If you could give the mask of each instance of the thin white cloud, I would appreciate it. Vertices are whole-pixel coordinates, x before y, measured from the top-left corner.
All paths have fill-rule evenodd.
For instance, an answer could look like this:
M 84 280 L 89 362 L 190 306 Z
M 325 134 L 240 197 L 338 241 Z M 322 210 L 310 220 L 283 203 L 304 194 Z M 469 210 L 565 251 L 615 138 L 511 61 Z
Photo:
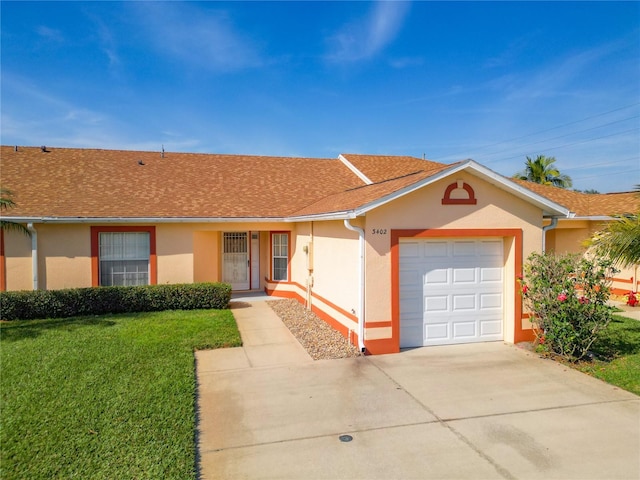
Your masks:
M 501 52 L 497 55 L 486 60 L 484 64 L 484 68 L 488 68 L 507 67 L 514 63 L 532 44 L 537 33 L 538 32 L 530 32 L 518 38 L 517 38 L 510 43 L 505 50 Z
M 181 125 L 178 130 L 140 133 L 137 129 L 139 125 L 130 124 L 141 119 L 118 118 L 106 113 L 84 107 L 67 98 L 48 92 L 46 88 L 23 77 L 4 73 L 3 80 L 3 95 L 11 99 L 4 102 L 2 109 L 0 139 L 2 144 L 10 145 L 88 148 L 98 148 L 160 151 L 162 144 L 169 151 L 192 151 L 201 147 L 201 141 L 193 137 L 192 126 Z M 34 110 L 42 113 L 38 115 L 33 115 Z
M 600 61 L 618 49 L 619 45 L 613 43 L 567 56 L 549 64 L 542 68 L 538 68 L 535 74 L 522 73 L 518 78 L 513 77 L 511 83 L 500 85 L 500 88 L 506 88 L 507 93 L 506 100 L 513 100 L 547 98 L 562 96 L 575 96 L 579 94 L 574 85 L 574 80 L 579 80 L 586 70 L 592 68 Z
M 202 7 L 180 2 L 133 2 L 131 8 L 147 39 L 161 54 L 168 55 L 182 62 L 212 71 L 231 71 L 260 66 L 262 62 L 257 49 L 250 40 L 235 28 L 231 19 L 223 10 Z
M 373 9 L 367 17 L 356 22 L 345 25 L 334 35 L 329 38 L 330 50 L 326 57 L 330 61 L 339 63 L 359 61 L 371 58 L 377 54 L 393 41 L 401 28 L 411 5 L 407 2 L 383 1 L 375 3 Z
M 399 69 L 422 66 L 424 63 L 424 58 L 420 57 L 403 57 L 399 58 L 396 58 L 389 61 L 389 65 L 394 68 Z
M 113 35 L 111 31 L 103 21 L 99 19 L 95 19 L 100 42 L 100 47 L 107 58 L 109 63 L 109 68 L 112 74 L 117 77 L 120 77 L 121 73 L 120 72 L 122 63 L 118 54 L 117 45 Z
M 65 41 L 64 37 L 61 31 L 43 25 L 39 25 L 41 26 L 36 27 L 36 33 L 44 39 L 49 42 L 62 43 Z

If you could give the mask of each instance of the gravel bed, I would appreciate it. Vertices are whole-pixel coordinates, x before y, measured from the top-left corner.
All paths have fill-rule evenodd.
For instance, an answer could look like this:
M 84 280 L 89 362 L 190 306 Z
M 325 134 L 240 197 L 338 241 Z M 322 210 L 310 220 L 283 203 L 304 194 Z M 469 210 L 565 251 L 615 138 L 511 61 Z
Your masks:
M 314 360 L 343 358 L 360 356 L 357 347 L 350 344 L 344 336 L 303 306 L 297 301 L 292 299 L 276 300 L 266 302 L 281 319 Z

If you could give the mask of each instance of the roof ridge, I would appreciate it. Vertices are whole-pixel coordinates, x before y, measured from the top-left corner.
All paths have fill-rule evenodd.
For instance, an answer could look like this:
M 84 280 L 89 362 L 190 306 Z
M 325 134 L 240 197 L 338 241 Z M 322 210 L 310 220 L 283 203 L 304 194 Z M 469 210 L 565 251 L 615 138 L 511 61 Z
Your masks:
M 385 179 L 381 181 L 377 182 L 372 182 L 366 185 L 359 186 L 347 189 L 344 191 L 352 191 L 370 186 L 378 185 L 386 183 L 392 181 L 418 174 L 424 172 L 428 172 L 428 170 L 418 170 L 414 172 L 412 172 L 407 174 L 392 178 Z

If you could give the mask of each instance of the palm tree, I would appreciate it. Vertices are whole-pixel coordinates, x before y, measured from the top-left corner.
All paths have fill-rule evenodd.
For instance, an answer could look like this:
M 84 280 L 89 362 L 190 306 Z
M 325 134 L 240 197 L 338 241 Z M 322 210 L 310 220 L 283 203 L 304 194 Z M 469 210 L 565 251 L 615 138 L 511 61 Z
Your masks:
M 618 221 L 612 221 L 602 230 L 595 233 L 589 241 L 588 244 L 596 249 L 599 254 L 607 257 L 616 264 L 622 267 L 632 267 L 640 264 L 640 212 L 632 214 L 619 215 L 615 217 Z M 640 195 L 640 185 L 636 185 L 635 189 Z
M 19 223 L 6 220 L 0 217 L 0 229 L 3 231 L 17 231 L 25 234 L 31 237 L 31 232 L 24 225 Z M 0 188 L 0 213 L 5 210 L 15 207 L 16 205 L 12 198 L 12 192 L 4 188 Z
M 527 156 L 525 164 L 525 170 L 514 174 L 514 178 L 516 178 L 545 185 L 551 185 L 563 188 L 567 188 L 572 186 L 572 179 L 567 175 L 563 174 L 553 165 L 557 160 L 553 157 L 546 157 L 543 155 L 538 155 L 534 160 Z

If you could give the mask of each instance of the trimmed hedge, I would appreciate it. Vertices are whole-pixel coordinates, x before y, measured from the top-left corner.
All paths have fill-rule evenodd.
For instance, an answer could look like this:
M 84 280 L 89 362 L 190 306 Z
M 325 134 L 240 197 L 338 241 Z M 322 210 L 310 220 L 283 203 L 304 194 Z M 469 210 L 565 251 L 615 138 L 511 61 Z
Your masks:
M 224 309 L 228 307 L 231 295 L 231 285 L 224 283 L 196 283 L 192 284 L 184 284 L 117 287 L 98 287 L 56 290 L 14 291 L 0 292 L 0 319 L 5 320 L 23 320 L 107 314 L 170 310 L 215 309 Z

